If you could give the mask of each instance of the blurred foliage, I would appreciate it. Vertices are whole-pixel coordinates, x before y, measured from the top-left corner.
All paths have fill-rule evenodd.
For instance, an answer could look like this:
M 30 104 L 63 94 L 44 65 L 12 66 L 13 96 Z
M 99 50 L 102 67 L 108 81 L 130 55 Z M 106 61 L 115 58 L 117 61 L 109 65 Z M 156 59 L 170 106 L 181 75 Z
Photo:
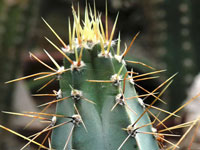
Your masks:
M 184 100 L 185 100 L 188 88 L 191 84 L 194 79 L 195 75 L 200 71 L 199 65 L 200 51 L 199 53 L 200 44 L 198 40 L 200 37 L 200 32 L 199 27 L 200 23 L 199 16 L 199 10 L 198 6 L 200 5 L 200 1 L 191 0 L 175 1 L 163 1 L 161 0 L 156 3 L 152 1 L 152 15 L 154 16 L 152 20 L 154 23 L 154 33 L 156 37 L 156 41 L 157 45 L 156 49 L 157 53 L 156 54 L 162 68 L 165 67 L 167 70 L 168 77 L 177 71 L 179 73 L 175 79 L 173 84 L 170 89 L 170 98 L 168 103 L 171 111 L 181 105 Z
M 0 110 L 11 110 L 13 89 L 14 89 L 14 85 L 5 85 L 4 82 L 17 77 L 16 75 L 20 69 L 21 55 L 25 48 L 27 48 L 27 43 L 34 25 L 38 10 L 39 1 L 37 0 L 31 1 L 33 0 L 0 0 L 0 65 L 0 71 L 1 69 L 0 77 L 1 81 L 0 86 L 0 90 L 1 94 L 0 99 L 1 104 L 0 106 Z M 0 120 L 1 124 L 8 124 L 8 117 L 0 113 Z M 0 135 L 4 137 L 0 137 L 0 145 L 1 149 L 7 149 L 4 142 L 5 138 L 6 140 L 6 135 Z

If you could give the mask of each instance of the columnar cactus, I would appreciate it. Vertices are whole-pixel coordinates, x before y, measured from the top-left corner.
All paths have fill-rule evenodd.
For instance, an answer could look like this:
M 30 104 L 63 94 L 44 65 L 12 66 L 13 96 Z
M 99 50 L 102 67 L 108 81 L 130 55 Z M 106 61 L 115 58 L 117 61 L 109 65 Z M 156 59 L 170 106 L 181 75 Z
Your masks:
M 67 148 L 68 149 L 118 149 L 123 140 L 127 138 L 128 133 L 121 128 L 125 128 L 130 124 L 132 127 L 131 131 L 137 126 L 140 126 L 151 123 L 146 113 L 136 124 L 134 124 L 137 119 L 144 111 L 144 107 L 138 100 L 134 85 L 133 78 L 128 79 L 124 58 L 130 48 L 126 49 L 124 53 L 120 54 L 120 38 L 117 42 L 112 40 L 117 20 L 115 22 L 110 38 L 108 38 L 108 32 L 104 30 L 99 16 L 96 16 L 96 10 L 93 15 L 91 11 L 89 16 L 86 7 L 85 15 L 84 26 L 81 26 L 79 14 L 78 16 L 73 9 L 74 22 L 73 29 L 73 34 L 69 23 L 69 45 L 64 47 L 62 53 L 65 57 L 63 70 L 68 70 L 59 76 L 60 88 L 59 98 L 65 98 L 67 99 L 57 103 L 56 114 L 60 114 L 70 116 L 69 118 L 57 118 L 56 124 L 58 124 L 71 120 L 71 123 L 65 125 L 54 129 L 52 133 L 52 148 L 59 149 Z M 157 142 L 153 135 L 138 134 L 136 135 L 131 132 L 129 135 L 133 136 L 134 138 L 128 140 L 123 146 L 124 149 L 143 149 L 147 148 L 154 149 L 158 149 Z M 139 130 L 148 132 L 152 132 L 151 126 L 147 126 Z M 114 47 L 117 43 L 118 45 L 117 54 Z M 55 48 L 56 46 L 51 41 L 47 39 Z M 130 98 L 131 96 L 133 100 L 126 100 L 126 98 Z M 74 37 L 75 31 L 77 39 Z
M 146 149 L 155 150 L 159 149 L 158 142 L 158 136 L 163 134 L 158 134 L 151 125 L 155 124 L 149 118 L 148 113 L 150 113 L 153 117 L 159 121 L 159 119 L 148 110 L 158 100 L 163 101 L 159 98 L 163 91 L 158 97 L 154 94 L 163 86 L 175 76 L 173 76 L 167 80 L 154 90 L 150 92 L 136 83 L 137 81 L 156 78 L 147 76 L 149 75 L 162 72 L 164 70 L 154 71 L 144 74 L 139 75 L 133 71 L 127 71 L 125 57 L 129 51 L 138 34 L 133 39 L 129 46 L 125 50 L 121 52 L 120 47 L 120 34 L 118 40 L 113 40 L 114 32 L 116 27 L 118 16 L 116 18 L 110 37 L 108 34 L 107 13 L 106 11 L 105 30 L 101 20 L 101 16 L 97 14 L 96 9 L 92 10 L 86 7 L 85 14 L 85 18 L 82 24 L 79 12 L 78 15 L 72 6 L 74 23 L 72 27 L 69 20 L 69 45 L 66 45 L 46 21 L 43 19 L 45 23 L 62 44 L 64 48 L 60 48 L 47 38 L 45 39 L 59 52 L 64 56 L 64 66 L 60 66 L 46 50 L 44 51 L 57 68 L 55 69 L 49 66 L 30 52 L 30 56 L 52 71 L 53 72 L 43 72 L 6 82 L 8 83 L 28 78 L 38 76 L 33 80 L 38 80 L 51 77 L 50 81 L 40 89 L 45 87 L 56 79 L 59 79 L 60 89 L 52 94 L 38 94 L 43 96 L 47 95 L 56 96 L 56 99 L 41 106 L 47 105 L 41 113 L 27 112 L 26 116 L 45 120 L 49 120 L 40 115 L 53 116 L 50 124 L 32 139 L 25 138 L 25 139 L 38 145 L 43 148 L 49 149 L 42 145 L 47 138 L 40 144 L 34 141 L 41 133 L 49 131 L 48 136 L 52 129 L 51 141 L 49 139 L 50 149 L 62 150 L 63 149 L 70 149 L 87 150 L 91 149 L 102 150 L 108 150 L 125 149 L 130 150 L 135 149 L 148 150 Z M 152 104 L 146 108 L 141 97 L 147 97 L 152 95 L 155 99 Z M 56 114 L 49 114 L 43 112 L 53 104 L 56 104 Z M 148 93 L 143 95 L 137 95 L 135 85 Z M 141 64 L 152 69 L 150 66 L 140 63 Z M 17 115 L 23 115 L 18 113 L 11 113 Z M 39 115 L 34 117 L 33 113 Z M 5 127 L 1 126 L 0 127 L 6 129 Z

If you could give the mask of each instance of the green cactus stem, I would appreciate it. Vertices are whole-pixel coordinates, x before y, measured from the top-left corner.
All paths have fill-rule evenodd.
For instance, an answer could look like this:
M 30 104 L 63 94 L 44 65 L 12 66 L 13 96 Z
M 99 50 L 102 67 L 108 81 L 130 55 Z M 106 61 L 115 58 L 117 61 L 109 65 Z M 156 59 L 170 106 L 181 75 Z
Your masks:
M 133 79 L 128 80 L 126 79 L 127 75 L 126 65 L 124 58 L 130 47 L 121 55 L 119 53 L 120 48 L 118 45 L 118 54 L 116 54 L 115 46 L 117 42 L 112 40 L 117 20 L 117 17 L 110 37 L 108 40 L 108 33 L 104 31 L 101 21 L 100 16 L 96 16 L 96 12 L 88 14 L 87 8 L 86 7 L 84 25 L 82 27 L 80 21 L 80 16 L 73 10 L 74 21 L 73 30 L 71 33 L 71 27 L 69 24 L 69 46 L 63 45 L 64 46 L 63 50 L 69 58 L 64 60 L 64 68 L 70 70 L 60 75 L 59 80 L 61 93 L 59 98 L 68 97 L 68 99 L 58 102 L 56 109 L 56 114 L 68 116 L 68 118 L 57 118 L 56 125 L 68 121 L 72 122 L 61 127 L 53 129 L 52 136 L 52 148 L 60 150 L 63 149 L 83 149 L 112 150 L 120 148 L 120 144 L 124 149 L 158 149 L 158 145 L 154 136 L 150 134 L 134 134 L 128 130 L 128 132 L 121 129 L 132 126 L 133 129 L 137 127 L 151 123 L 151 122 L 146 112 L 138 122 L 134 124 L 138 117 L 144 112 L 144 108 L 138 100 Z M 152 133 L 152 127 L 149 125 L 138 130 Z M 122 145 L 123 141 L 130 136 L 132 136 Z M 131 97 L 136 97 L 129 100 L 125 99 Z M 117 43 L 121 43 L 119 39 Z

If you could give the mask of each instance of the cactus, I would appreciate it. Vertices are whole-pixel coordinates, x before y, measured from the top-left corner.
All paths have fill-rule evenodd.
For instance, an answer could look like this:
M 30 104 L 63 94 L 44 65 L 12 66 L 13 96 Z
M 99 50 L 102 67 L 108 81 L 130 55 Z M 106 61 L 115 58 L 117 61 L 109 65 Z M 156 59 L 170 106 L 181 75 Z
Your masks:
M 46 78 L 50 78 L 49 82 L 43 86 L 40 90 L 44 88 L 57 79 L 59 80 L 60 89 L 52 94 L 37 94 L 34 96 L 55 96 L 56 99 L 41 105 L 46 107 L 40 113 L 32 112 L 21 113 L 3 112 L 10 114 L 31 117 L 42 120 L 49 121 L 49 119 L 41 116 L 52 116 L 49 125 L 40 132 L 32 136 L 32 139 L 25 137 L 1 125 L 0 127 L 9 131 L 29 141 L 22 149 L 32 142 L 33 143 L 40 146 L 40 148 L 61 150 L 64 149 L 73 149 L 84 150 L 95 149 L 99 150 L 106 149 L 112 150 L 119 149 L 139 149 L 144 150 L 149 149 L 156 150 L 163 147 L 159 143 L 159 139 L 168 140 L 163 139 L 163 136 L 177 136 L 172 134 L 168 134 L 158 133 L 153 126 L 156 120 L 166 128 L 163 122 L 175 113 L 171 113 L 164 121 L 161 121 L 148 109 L 157 107 L 151 106 L 158 100 L 163 101 L 159 98 L 171 83 L 171 79 L 176 75 L 172 76 L 151 92 L 140 86 L 137 81 L 157 78 L 148 76 L 165 71 L 160 70 L 138 75 L 135 71 L 127 71 L 125 57 L 131 48 L 138 34 L 135 35 L 130 44 L 122 53 L 120 49 L 120 34 L 117 40 L 113 40 L 118 17 L 118 14 L 109 37 L 108 33 L 107 16 L 106 10 L 105 30 L 101 21 L 101 16 L 97 14 L 95 7 L 93 11 L 86 6 L 85 13 L 85 20 L 81 22 L 79 10 L 77 14 L 73 7 L 73 26 L 69 23 L 69 45 L 66 45 L 63 41 L 45 20 L 43 20 L 64 47 L 60 48 L 53 43 L 50 39 L 45 38 L 57 51 L 63 55 L 64 59 L 64 66 L 60 66 L 46 50 L 44 51 L 56 67 L 55 69 L 45 63 L 30 52 L 30 56 L 53 72 L 42 72 L 6 82 L 9 83 L 32 77 L 37 77 L 33 80 L 40 80 Z M 152 96 L 156 99 L 149 105 L 145 105 L 141 98 L 145 96 L 145 100 L 148 96 Z M 44 132 L 49 132 L 41 144 L 34 140 Z M 55 114 L 44 113 L 52 104 L 56 104 L 56 110 Z M 136 86 L 148 93 L 143 95 L 137 95 L 135 88 Z M 138 63 L 151 69 L 153 68 L 143 63 L 132 61 L 126 61 L 130 63 Z M 156 97 L 156 92 L 165 85 L 167 86 Z M 49 143 L 49 148 L 43 145 L 48 138 Z M 148 112 L 154 117 L 154 121 L 151 121 Z M 174 150 L 177 146 L 170 142 Z M 49 138 L 51 131 L 51 141 Z M 160 111 L 163 110 L 156 108 Z M 180 110 L 179 108 L 176 112 Z
M 58 100 L 51 102 L 51 104 L 57 101 L 56 112 L 57 115 L 66 115 L 68 119 L 60 117 L 57 117 L 56 124 L 61 124 L 67 121 L 71 123 L 61 127 L 53 129 L 52 136 L 52 148 L 57 149 L 117 149 L 123 141 L 128 136 L 127 132 L 121 129 L 130 126 L 129 135 L 135 137 L 133 140 L 129 140 L 122 146 L 126 149 L 140 148 L 151 147 L 151 149 L 158 149 L 157 142 L 153 135 L 146 135 L 142 134 L 134 135 L 135 122 L 138 116 L 144 112 L 143 106 L 139 103 L 132 78 L 130 79 L 131 81 L 126 80 L 122 83 L 123 78 L 126 78 L 128 72 L 125 67 L 124 57 L 130 49 L 130 46 L 121 56 L 119 53 L 120 39 L 118 39 L 118 46 L 117 55 L 113 47 L 116 43 L 116 41 L 112 41 L 117 19 L 116 20 L 109 40 L 108 37 L 108 33 L 104 34 L 105 33 L 101 23 L 100 16 L 96 16 L 96 10 L 93 15 L 91 11 L 90 16 L 92 20 L 89 19 L 87 8 L 86 7 L 84 26 L 82 27 L 80 23 L 80 19 L 79 14 L 77 17 L 75 10 L 73 10 L 74 22 L 72 34 L 70 24 L 69 25 L 69 46 L 67 46 L 62 42 L 64 47 L 62 51 L 48 39 L 46 38 L 55 48 L 61 52 L 66 59 L 64 61 L 64 68 L 57 65 L 58 70 L 62 73 L 58 76 L 60 84 L 60 90 L 56 93 L 58 98 L 63 101 L 58 102 Z M 150 120 L 146 113 L 145 113 L 141 119 L 137 122 L 137 126 L 145 125 L 150 123 Z M 152 133 L 151 126 L 147 126 L 139 130 Z M 133 100 L 126 101 L 126 98 L 129 98 L 133 96 Z M 48 27 L 55 33 L 46 21 L 45 22 Z M 74 37 L 75 31 L 77 38 Z M 78 127 L 81 122 L 82 126 Z M 146 144 L 141 144 L 145 141 Z M 135 39 L 134 38 L 131 45 Z M 40 77 L 35 79 L 40 79 Z
M 125 66 L 124 56 L 127 54 L 136 37 L 134 37 L 129 47 L 120 56 L 120 39 L 118 39 L 118 43 L 117 51 L 114 50 L 114 46 L 116 42 L 112 40 L 117 20 L 117 17 L 109 40 L 108 38 L 108 33 L 104 34 L 104 30 L 101 25 L 102 24 L 99 16 L 94 15 L 90 11 L 92 20 L 89 20 L 88 12 L 86 7 L 84 26 L 82 27 L 80 23 L 80 17 L 76 15 L 76 13 L 73 9 L 74 23 L 73 30 L 76 31 L 77 39 L 75 39 L 73 32 L 71 36 L 71 28 L 69 24 L 69 46 L 64 45 L 63 51 L 59 50 L 50 40 L 46 38 L 54 47 L 62 53 L 65 58 L 63 71 L 61 66 L 56 67 L 63 73 L 59 77 L 60 89 L 57 95 L 62 101 L 58 102 L 58 100 L 51 102 L 51 104 L 57 101 L 56 114 L 60 114 L 70 116 L 69 119 L 58 117 L 55 124 L 61 124 L 67 121 L 73 122 L 72 123 L 53 130 L 52 135 L 52 148 L 59 149 L 115 149 L 123 147 L 125 149 L 147 149 L 147 147 L 151 149 L 158 149 L 158 145 L 154 135 L 136 134 L 135 130 L 136 126 L 145 126 L 139 130 L 145 132 L 152 132 L 148 115 L 144 111 L 144 107 L 138 99 L 134 86 L 134 81 L 130 77 L 130 81 L 126 80 L 128 73 Z M 127 140 L 125 144 L 120 145 L 129 135 L 135 138 Z M 126 128 L 127 126 L 128 134 L 120 128 Z M 142 117 L 138 120 L 137 119 L 142 113 Z M 45 22 L 54 33 L 53 29 Z M 82 122 L 82 127 L 77 126 Z M 125 100 L 132 97 L 132 100 Z M 128 72 L 131 74 L 134 72 Z

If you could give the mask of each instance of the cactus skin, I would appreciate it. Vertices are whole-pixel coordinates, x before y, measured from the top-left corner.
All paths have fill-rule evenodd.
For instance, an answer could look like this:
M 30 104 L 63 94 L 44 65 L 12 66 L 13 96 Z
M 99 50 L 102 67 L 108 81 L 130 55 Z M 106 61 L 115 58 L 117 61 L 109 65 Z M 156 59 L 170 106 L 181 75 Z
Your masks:
M 83 59 L 86 64 L 86 68 L 79 72 L 77 71 L 70 72 L 63 74 L 60 80 L 60 87 L 64 97 L 69 96 L 71 92 L 69 84 L 74 88 L 82 91 L 84 96 L 85 97 L 94 101 L 96 105 L 80 100 L 76 102 L 72 99 L 64 101 L 58 103 L 56 115 L 57 114 L 73 116 L 75 111 L 73 107 L 73 103 L 75 103 L 85 123 L 88 130 L 88 134 L 83 127 L 76 127 L 72 136 L 72 139 L 67 149 L 117 149 L 122 141 L 127 137 L 127 133 L 120 128 L 125 128 L 129 125 L 134 123 L 134 122 L 140 114 L 144 111 L 142 106 L 138 103 L 137 98 L 126 102 L 135 112 L 139 115 L 137 116 L 132 112 L 123 106 L 117 106 L 112 112 L 111 109 L 115 103 L 115 98 L 119 91 L 118 87 L 113 86 L 112 83 L 89 83 L 84 80 L 91 79 L 102 79 L 109 80 L 112 75 L 115 74 L 114 70 L 119 70 L 122 64 L 117 62 L 114 58 L 99 58 L 93 54 L 96 47 L 91 50 L 84 49 L 85 56 L 86 60 Z M 62 127 L 54 129 L 52 136 L 52 147 L 56 149 L 63 149 L 69 134 L 69 132 L 73 125 L 69 124 Z M 138 144 L 140 144 L 141 149 L 145 149 L 146 146 L 154 149 L 157 147 L 157 143 L 152 135 L 144 135 L 140 134 L 142 135 L 138 135 Z M 134 87 L 126 80 L 126 90 L 124 96 L 128 97 L 137 96 Z M 132 149 L 138 146 L 134 140 L 130 139 L 123 147 L 125 149 Z M 137 125 L 140 126 L 146 124 L 150 122 L 149 118 L 145 114 Z M 67 120 L 62 118 L 58 118 L 57 123 L 65 122 Z M 151 127 L 147 127 L 141 130 L 151 132 Z M 124 66 L 122 73 L 125 75 L 127 71 Z M 88 56 L 92 54 L 92 57 Z M 67 67 L 67 64 L 64 65 Z
M 94 35 L 91 40 L 85 41 L 77 36 L 78 40 L 82 40 L 82 42 L 77 49 L 80 54 L 81 48 L 79 47 L 83 47 L 83 52 L 82 61 L 86 64 L 79 70 L 73 69 L 60 75 L 59 80 L 62 93 L 62 97 L 70 97 L 72 90 L 70 86 L 75 90 L 81 91 L 83 95 L 80 100 L 76 100 L 71 97 L 70 98 L 57 103 L 56 114 L 70 116 L 77 114 L 74 105 L 75 104 L 86 127 L 87 131 L 84 128 L 83 123 L 77 126 L 72 123 L 69 123 L 58 128 L 53 129 L 51 142 L 54 149 L 59 150 L 66 148 L 67 149 L 74 149 L 83 150 L 90 149 L 103 150 L 101 149 L 110 150 L 118 149 L 122 142 L 126 139 L 128 135 L 127 131 L 122 130 L 122 128 L 127 128 L 128 125 L 132 125 L 144 111 L 144 107 L 138 102 L 138 98 L 126 101 L 127 104 L 122 106 L 118 104 L 111 112 L 112 107 L 116 104 L 116 96 L 123 91 L 123 84 L 121 81 L 117 87 L 114 83 L 100 83 L 90 82 L 87 80 L 111 80 L 111 76 L 118 73 L 121 67 L 122 68 L 120 76 L 124 77 L 127 72 L 126 67 L 123 66 L 124 62 L 123 57 L 120 62 L 116 59 L 113 44 L 111 47 L 111 54 L 100 57 L 99 54 L 102 53 L 102 49 L 100 40 L 95 43 L 93 39 Z M 135 137 L 130 137 L 124 144 L 122 149 L 132 150 L 137 149 L 145 150 L 146 149 L 159 149 L 155 137 L 152 135 L 137 133 Z M 125 98 L 137 96 L 134 86 L 127 79 L 125 82 L 125 91 L 124 96 Z M 145 114 L 137 123 L 134 127 L 138 127 L 147 124 L 151 122 L 147 114 Z M 70 120 L 71 119 L 57 117 L 56 125 Z M 143 128 L 139 129 L 141 131 L 152 132 L 151 124 Z M 64 60 L 64 69 L 71 68 L 71 64 L 66 60 Z M 68 56 L 75 62 L 75 54 L 67 53 Z M 109 41 L 105 39 L 103 44 L 106 51 L 109 46 L 105 43 Z M 79 35 L 78 29 L 80 24 L 75 23 L 77 35 Z M 90 44 L 92 40 L 94 46 L 88 48 L 84 45 Z M 94 101 L 95 105 L 83 99 L 85 98 Z M 129 107 L 138 114 L 137 115 L 128 108 Z M 86 14 L 85 24 L 88 20 L 89 21 Z M 75 48 L 69 50 L 74 53 Z M 87 26 L 82 29 L 82 34 Z M 87 35 L 81 34 L 82 38 Z M 76 16 L 74 14 L 74 20 L 76 20 Z M 96 30 L 91 28 L 91 32 Z M 65 147 L 68 139 L 67 147 Z M 73 40 L 72 43 L 77 43 Z M 72 46 L 75 47 L 75 44 Z

